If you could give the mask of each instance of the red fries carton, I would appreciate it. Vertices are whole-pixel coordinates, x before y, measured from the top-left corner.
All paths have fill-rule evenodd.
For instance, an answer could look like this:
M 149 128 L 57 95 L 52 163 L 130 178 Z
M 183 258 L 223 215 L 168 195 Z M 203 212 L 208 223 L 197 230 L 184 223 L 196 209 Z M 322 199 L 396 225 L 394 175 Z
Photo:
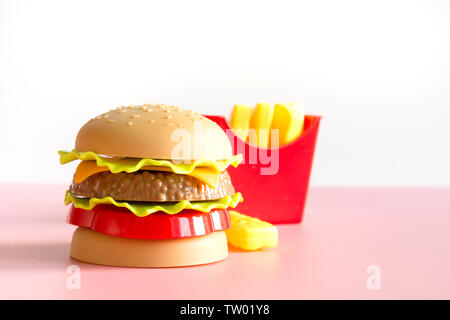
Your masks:
M 237 208 L 239 212 L 274 224 L 297 223 L 302 222 L 317 137 L 321 116 L 306 115 L 302 134 L 295 141 L 277 148 L 259 148 L 248 143 L 239 138 L 232 130 L 224 116 L 205 116 L 211 120 L 216 122 L 227 134 L 231 142 L 234 154 L 243 153 L 243 161 L 237 168 L 231 167 L 227 168 L 234 186 L 243 194 L 244 200 Z

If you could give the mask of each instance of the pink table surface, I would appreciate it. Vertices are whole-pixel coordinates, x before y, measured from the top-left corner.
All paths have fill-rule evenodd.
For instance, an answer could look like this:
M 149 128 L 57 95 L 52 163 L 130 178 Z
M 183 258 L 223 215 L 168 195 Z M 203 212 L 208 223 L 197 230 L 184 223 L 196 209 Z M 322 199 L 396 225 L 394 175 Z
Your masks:
M 0 299 L 7 299 L 330 299 L 345 299 L 450 298 L 450 188 L 311 188 L 304 221 L 301 225 L 279 225 L 279 247 L 257 252 L 242 252 L 231 249 L 229 257 L 221 262 L 197 267 L 158 269 L 117 268 L 84 264 L 69 257 L 69 246 L 74 227 L 65 223 L 67 208 L 62 203 L 65 185 L 7 185 L 0 185 L 1 204 L 0 220 Z M 371 290 L 366 286 L 368 265 L 377 265 L 380 269 L 381 289 Z M 67 268 L 71 265 L 80 266 L 80 290 L 67 288 Z

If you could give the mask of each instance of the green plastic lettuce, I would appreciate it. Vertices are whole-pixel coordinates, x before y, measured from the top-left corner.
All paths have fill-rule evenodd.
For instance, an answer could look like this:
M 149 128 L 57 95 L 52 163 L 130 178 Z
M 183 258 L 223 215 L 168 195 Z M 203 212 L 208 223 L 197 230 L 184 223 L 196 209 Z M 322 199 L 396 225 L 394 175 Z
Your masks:
M 219 172 L 223 171 L 230 165 L 236 168 L 242 160 L 242 155 L 240 154 L 236 155 L 229 159 L 219 161 L 211 160 L 197 160 L 189 164 L 176 164 L 170 161 L 166 160 L 131 158 L 108 158 L 102 157 L 91 151 L 81 153 L 75 150 L 69 151 L 58 151 L 60 158 L 60 163 L 63 164 L 76 160 L 95 160 L 98 167 L 106 166 L 113 173 L 125 172 L 129 173 L 138 171 L 145 166 L 157 166 L 170 167 L 174 173 L 181 174 L 188 174 L 192 172 L 195 167 L 211 167 L 215 169 Z
M 158 211 L 162 211 L 168 214 L 175 214 L 180 212 L 185 209 L 192 209 L 204 212 L 208 212 L 214 209 L 220 209 L 235 208 L 237 204 L 243 201 L 242 195 L 238 192 L 230 196 L 227 196 L 218 200 L 204 201 L 196 201 L 192 202 L 185 200 L 174 203 L 136 202 L 127 202 L 117 201 L 110 197 L 100 198 L 80 198 L 75 196 L 68 191 L 66 191 L 65 200 L 65 204 L 73 203 L 74 207 L 87 210 L 90 210 L 98 204 L 111 204 L 118 207 L 123 207 L 128 209 L 137 216 L 142 217 Z

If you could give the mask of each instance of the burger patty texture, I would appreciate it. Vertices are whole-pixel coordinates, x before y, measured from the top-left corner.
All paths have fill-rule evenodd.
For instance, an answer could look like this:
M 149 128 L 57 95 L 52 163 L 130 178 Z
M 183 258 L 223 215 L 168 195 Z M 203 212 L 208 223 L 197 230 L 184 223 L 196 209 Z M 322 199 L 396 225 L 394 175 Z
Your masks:
M 116 200 L 133 201 L 147 201 L 158 202 L 171 201 L 194 200 L 198 201 L 219 199 L 235 193 L 228 172 L 221 173 L 217 188 L 213 188 L 198 179 L 188 175 L 177 174 L 170 172 L 148 171 L 139 171 L 132 173 L 127 173 L 123 172 L 115 174 L 105 171 L 90 176 L 79 184 L 73 182 L 70 188 L 70 192 L 76 196 L 94 198 L 101 198 L 109 196 Z

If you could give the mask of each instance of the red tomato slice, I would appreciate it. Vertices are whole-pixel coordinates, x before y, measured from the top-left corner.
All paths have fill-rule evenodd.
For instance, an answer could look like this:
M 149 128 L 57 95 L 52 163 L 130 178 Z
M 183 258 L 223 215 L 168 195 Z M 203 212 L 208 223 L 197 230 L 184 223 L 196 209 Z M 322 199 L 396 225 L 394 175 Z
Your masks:
M 144 217 L 139 217 L 133 214 L 126 209 L 107 204 L 105 205 L 97 205 L 91 210 L 87 210 L 76 208 L 72 205 L 67 217 L 67 222 L 74 225 L 91 229 L 95 231 L 114 236 L 139 239 L 170 239 L 199 236 L 205 235 L 213 232 L 230 228 L 231 224 L 228 210 L 224 209 L 215 209 L 207 213 L 189 209 L 183 210 L 182 212 L 172 215 L 161 212 L 157 212 Z

